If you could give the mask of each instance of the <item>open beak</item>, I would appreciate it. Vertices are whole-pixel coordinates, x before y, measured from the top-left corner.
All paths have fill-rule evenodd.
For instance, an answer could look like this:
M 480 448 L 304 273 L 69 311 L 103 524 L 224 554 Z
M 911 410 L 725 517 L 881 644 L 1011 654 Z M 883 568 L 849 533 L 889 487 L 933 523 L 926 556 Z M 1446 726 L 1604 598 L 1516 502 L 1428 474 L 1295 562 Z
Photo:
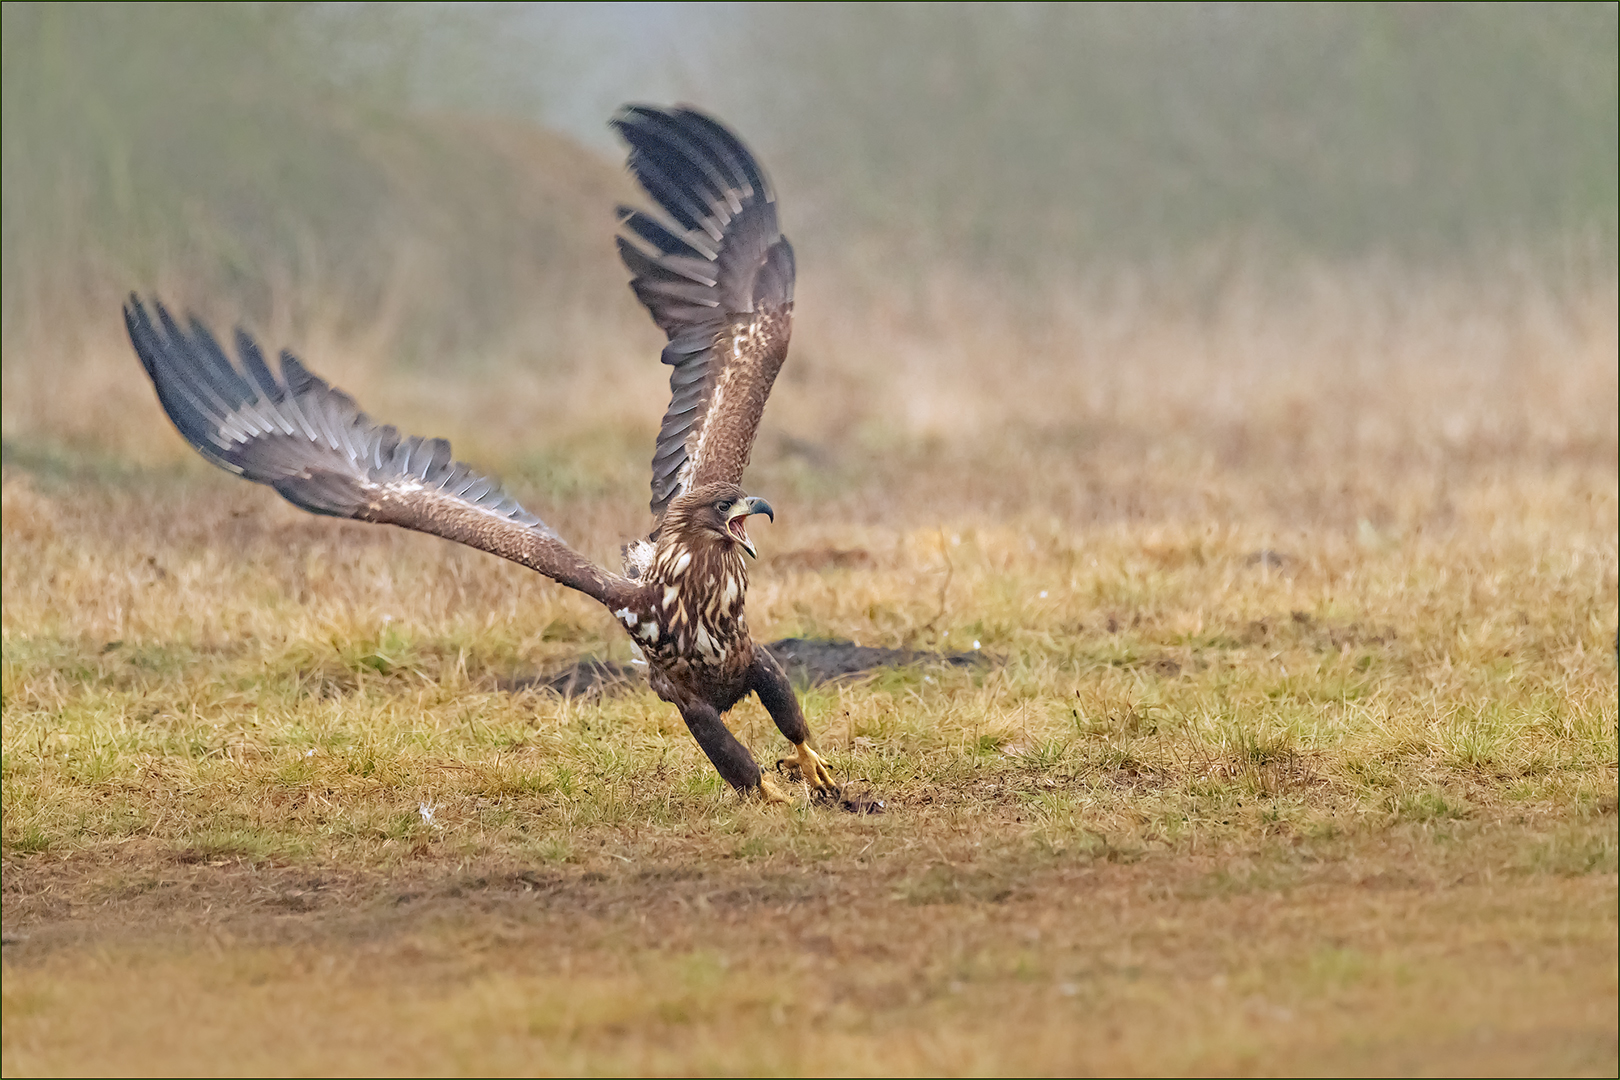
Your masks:
M 774 510 L 766 500 L 756 497 L 746 497 L 736 502 L 727 515 L 726 528 L 728 534 L 742 546 L 749 556 L 757 559 L 757 551 L 747 534 L 746 525 L 746 518 L 753 514 L 764 514 L 774 522 Z

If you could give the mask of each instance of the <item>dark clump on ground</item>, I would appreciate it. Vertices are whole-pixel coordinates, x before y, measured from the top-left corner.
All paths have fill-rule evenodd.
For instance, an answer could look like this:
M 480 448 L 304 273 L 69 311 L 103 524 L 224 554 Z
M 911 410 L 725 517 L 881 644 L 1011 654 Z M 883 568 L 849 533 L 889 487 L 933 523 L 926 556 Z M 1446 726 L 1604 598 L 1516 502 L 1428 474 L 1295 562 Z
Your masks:
M 509 683 L 503 683 L 503 689 L 516 691 L 537 688 L 548 688 L 567 698 L 614 692 L 627 688 L 645 679 L 633 665 L 587 657 L 560 671 L 549 674 L 515 678 Z
M 768 647 L 796 684 L 815 685 L 880 669 L 927 665 L 973 666 L 989 662 L 982 652 L 939 653 L 934 651 L 864 647 L 845 640 L 790 638 L 769 643 Z
M 845 640 L 790 638 L 772 642 L 765 646 L 775 655 L 796 685 L 811 686 L 882 669 L 924 665 L 973 666 L 989 662 L 982 652 L 939 653 L 934 651 L 864 647 Z M 559 672 L 511 680 L 502 688 L 517 690 L 545 687 L 567 697 L 614 693 L 643 683 L 645 670 L 631 664 L 586 657 Z

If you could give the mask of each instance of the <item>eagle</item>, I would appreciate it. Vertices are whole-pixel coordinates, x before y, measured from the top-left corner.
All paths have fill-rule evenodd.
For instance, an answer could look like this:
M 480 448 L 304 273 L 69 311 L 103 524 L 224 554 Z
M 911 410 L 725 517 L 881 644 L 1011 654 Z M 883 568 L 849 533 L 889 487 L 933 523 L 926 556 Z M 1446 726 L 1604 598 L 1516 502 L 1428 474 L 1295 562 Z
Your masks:
M 774 188 L 751 152 L 729 128 L 695 108 L 629 105 L 610 124 L 629 146 L 628 169 L 657 209 L 619 208 L 617 245 L 634 293 L 669 339 L 660 360 L 670 367 L 671 396 L 652 455 L 652 532 L 625 546 L 620 573 L 596 565 L 505 492 L 497 481 L 454 459 L 447 440 L 406 435 L 369 417 L 351 396 L 316 375 L 288 350 L 271 366 L 255 338 L 238 327 L 233 334 L 234 360 L 206 325 L 192 316 L 178 321 L 162 303 L 131 295 L 123 310 L 128 335 L 168 417 L 191 446 L 220 468 L 273 488 L 290 503 L 313 513 L 397 526 L 452 540 L 521 564 L 598 601 L 620 622 L 646 660 L 649 686 L 676 709 L 721 778 L 741 793 L 778 803 L 787 798 L 724 723 L 724 714 L 752 692 L 794 749 L 790 758 L 816 797 L 837 798 L 840 786 L 814 745 L 804 714 L 780 662 L 752 640 L 745 614 L 749 558 L 758 557 L 746 523 L 753 514 L 775 519 L 772 505 L 740 487 L 767 397 L 788 352 L 796 268 L 792 248 L 779 229 Z

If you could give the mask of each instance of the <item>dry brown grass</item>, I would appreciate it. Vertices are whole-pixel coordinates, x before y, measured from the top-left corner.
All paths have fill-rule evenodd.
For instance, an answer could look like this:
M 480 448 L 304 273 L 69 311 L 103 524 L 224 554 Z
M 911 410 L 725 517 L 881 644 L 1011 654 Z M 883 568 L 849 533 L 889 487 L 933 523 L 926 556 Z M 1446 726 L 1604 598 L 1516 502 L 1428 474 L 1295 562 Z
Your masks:
M 573 702 L 509 685 L 585 654 L 624 656 L 609 616 L 531 574 L 424 537 L 314 519 L 194 461 L 163 421 L 112 327 L 91 330 L 80 355 L 6 353 L 3 544 L 5 922 L 4 1061 L 8 1073 L 93 1071 L 1454 1072 L 1613 1073 L 1616 1061 L 1617 317 L 1613 282 L 1553 291 L 1528 271 L 1465 280 L 1367 268 L 1303 270 L 1284 285 L 1210 273 L 1192 290 L 1142 276 L 1011 303 L 963 278 L 868 291 L 809 277 L 794 356 L 773 401 L 749 483 L 779 507 L 749 601 L 755 633 L 988 652 L 987 670 L 904 670 L 807 692 L 806 708 L 837 769 L 889 801 L 883 817 L 761 811 L 726 794 L 672 712 L 647 692 Z M 662 389 L 652 330 L 629 324 L 568 370 L 397 374 L 365 339 L 314 336 L 302 352 L 381 416 L 455 440 L 461 456 L 499 471 L 530 507 L 601 559 L 642 526 L 643 468 Z M 762 757 L 780 749 L 767 717 L 751 704 L 733 716 Z

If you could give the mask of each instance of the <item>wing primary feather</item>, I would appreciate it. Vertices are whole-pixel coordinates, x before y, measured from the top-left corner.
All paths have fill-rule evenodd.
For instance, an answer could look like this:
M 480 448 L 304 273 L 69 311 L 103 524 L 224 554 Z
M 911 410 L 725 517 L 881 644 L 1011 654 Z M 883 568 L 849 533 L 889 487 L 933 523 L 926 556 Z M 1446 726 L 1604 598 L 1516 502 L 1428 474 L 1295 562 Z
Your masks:
M 240 411 L 252 417 L 266 432 L 278 429 L 289 435 L 294 430 L 291 422 L 278 411 L 277 404 L 285 395 L 269 369 L 257 344 L 245 331 L 238 327 L 235 331 L 235 342 L 238 355 L 242 361 L 246 380 L 254 391 L 251 401 L 244 403 Z
M 702 383 L 706 373 L 701 363 L 690 363 L 673 365 L 673 369 L 670 377 L 670 384 L 672 392 L 677 394 L 689 387 Z
M 631 143 L 657 142 L 667 157 L 673 154 L 693 177 L 700 176 L 709 181 L 734 213 L 740 211 L 743 199 L 764 188 L 757 168 L 744 168 L 742 163 L 750 157 L 737 140 L 721 126 L 693 110 L 679 107 L 671 110 L 632 106 L 624 112 L 630 127 L 638 137 Z
M 166 346 L 159 337 L 144 306 L 132 295 L 124 307 L 126 327 L 143 366 L 158 392 L 160 402 L 179 427 L 189 414 L 184 407 L 184 402 L 177 398 L 173 389 L 166 380 L 160 381 L 159 362 L 163 357 Z
M 248 380 L 256 392 L 256 398 L 269 406 L 277 400 L 279 388 L 256 341 L 241 328 L 237 327 L 234 333 L 237 354 L 241 360 Z
M 178 361 L 174 344 L 184 338 L 183 333 L 167 309 L 159 306 L 158 315 L 163 331 L 162 338 L 163 346 L 155 356 L 156 366 L 169 374 L 172 386 L 183 394 L 193 410 L 206 420 L 212 420 L 229 412 L 230 407 L 216 397 L 202 373 L 206 364 L 206 353 L 202 363 L 183 364 Z
M 708 208 L 694 198 L 692 192 L 670 177 L 660 163 L 643 154 L 636 154 L 631 157 L 632 168 L 638 179 L 669 213 L 687 229 L 704 232 L 716 243 L 723 242 L 724 234 Z
M 626 227 L 641 240 L 651 245 L 666 256 L 688 258 L 708 263 L 712 262 L 717 252 L 706 244 L 697 244 L 670 229 L 650 214 L 620 206 L 618 210 L 620 224 Z
M 638 282 L 638 292 L 644 295 L 663 297 L 703 307 L 715 308 L 720 306 L 720 300 L 715 296 L 713 287 L 696 282 L 678 280 L 656 279 L 644 279 Z
M 330 396 L 325 399 L 318 411 L 335 449 L 342 453 L 350 462 L 358 461 L 359 455 L 352 439 L 352 421 L 357 417 L 358 411 L 353 401 L 339 391 L 333 389 Z
M 651 150 L 656 146 L 658 162 L 670 180 L 693 192 L 709 210 L 709 214 L 722 229 L 743 208 L 738 194 L 751 195 L 751 191 L 746 190 L 746 180 L 736 176 L 727 176 L 717 167 L 712 155 L 693 143 L 682 128 L 665 117 L 642 126 L 641 132 L 648 146 L 643 150 L 651 155 Z M 744 189 L 739 192 L 739 179 Z
M 204 325 L 193 316 L 188 321 L 191 337 L 197 341 L 206 355 L 208 362 L 199 365 L 199 370 L 213 390 L 217 398 L 228 407 L 228 411 L 233 411 L 252 396 L 249 386 L 231 364 L 218 343 Z
M 691 187 L 698 188 L 698 177 L 709 182 L 708 200 L 717 210 L 721 204 L 734 216 L 742 211 L 743 199 L 755 194 L 749 178 L 723 147 L 716 147 L 705 129 L 690 122 L 696 114 L 681 110 L 671 113 L 643 113 L 646 122 L 641 126 L 646 135 L 662 144 L 662 160 L 679 162 Z
M 683 119 L 701 133 L 710 147 L 725 158 L 739 176 L 745 180 L 749 188 L 768 203 L 775 203 L 775 192 L 768 178 L 753 157 L 732 132 L 711 118 L 695 110 L 682 110 Z
M 448 441 L 442 438 L 430 439 L 430 456 L 423 474 L 423 480 L 438 483 L 445 477 L 452 463 L 451 447 Z
M 282 399 L 278 403 L 278 412 L 295 426 L 292 435 L 301 432 L 306 438 L 314 440 L 318 434 L 300 407 L 300 398 L 315 389 L 313 378 L 291 352 L 284 350 L 279 355 L 281 382 L 284 388 Z
M 637 277 L 672 279 L 709 288 L 715 286 L 719 279 L 712 262 L 702 258 L 670 254 L 654 255 L 643 251 L 623 235 L 615 239 L 622 259 Z

